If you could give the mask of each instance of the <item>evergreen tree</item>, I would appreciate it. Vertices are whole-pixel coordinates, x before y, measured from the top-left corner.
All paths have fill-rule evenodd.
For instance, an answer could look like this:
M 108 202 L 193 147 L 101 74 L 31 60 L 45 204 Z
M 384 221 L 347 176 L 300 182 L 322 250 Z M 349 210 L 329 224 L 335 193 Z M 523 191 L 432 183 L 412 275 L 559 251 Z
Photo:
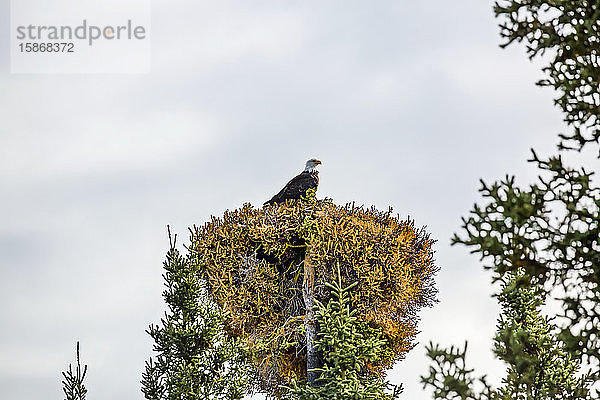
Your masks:
M 344 289 L 340 277 L 335 283 L 326 285 L 331 291 L 332 296 L 326 306 L 316 300 L 316 318 L 318 326 L 317 338 L 314 343 L 317 351 L 322 355 L 323 367 L 317 369 L 318 375 L 316 385 L 312 385 L 308 382 L 296 382 L 286 398 L 297 400 L 371 400 L 380 399 L 390 400 L 398 398 L 402 388 L 389 385 L 383 377 L 372 370 L 372 366 L 382 357 L 382 349 L 385 349 L 385 339 L 378 328 L 374 328 L 358 319 L 350 300 L 349 292 L 357 286 L 357 281 Z M 390 389 L 392 393 L 386 393 L 386 389 Z
M 507 46 L 516 41 L 525 43 L 530 58 L 545 54 L 548 63 L 543 69 L 546 77 L 537 84 L 554 88 L 558 94 L 555 103 L 562 110 L 565 121 L 571 131 L 560 135 L 559 154 L 544 158 L 534 152 L 531 160 L 539 170 L 541 175 L 539 182 L 525 189 L 516 188 L 512 178 L 490 186 L 484 185 L 482 191 L 489 204 L 484 208 L 476 207 L 469 218 L 463 222 L 468 235 L 455 241 L 473 247 L 483 255 L 494 257 L 494 268 L 498 275 L 515 263 L 524 263 L 528 273 L 543 277 L 539 286 L 549 295 L 559 296 L 564 312 L 559 314 L 561 325 L 560 336 L 573 356 L 594 367 L 596 381 L 600 380 L 600 189 L 589 169 L 566 166 L 563 155 L 573 155 L 571 150 L 598 149 L 600 138 L 600 3 L 596 0 L 504 0 L 496 3 L 495 11 L 501 22 L 501 34 Z M 509 234 L 514 236 L 513 243 L 519 243 L 521 247 L 509 249 L 501 243 Z M 512 217 L 519 213 L 524 217 L 517 220 Z M 509 221 L 512 225 L 504 227 L 503 220 Z
M 531 277 L 527 276 L 521 269 L 502 276 L 502 290 L 498 296 L 502 312 L 498 324 L 498 329 L 494 341 L 494 354 L 509 365 L 506 377 L 496 397 L 504 400 L 549 399 L 587 399 L 586 377 L 577 377 L 579 363 L 571 358 L 553 332 L 553 328 L 547 319 L 541 315 L 539 309 L 545 300 L 539 286 L 530 282 Z
M 571 127 L 571 132 L 562 135 L 559 148 L 580 150 L 588 144 L 597 144 L 600 137 L 599 121 L 600 96 L 600 63 L 598 57 L 600 53 L 600 2 L 596 0 L 502 0 L 496 2 L 494 8 L 496 16 L 500 18 L 500 34 L 505 41 L 501 47 L 505 47 L 515 42 L 524 42 L 529 58 L 544 55 L 549 63 L 542 69 L 546 76 L 537 83 L 541 86 L 552 87 L 559 95 L 554 103 L 563 110 L 565 122 Z
M 578 377 L 579 363 L 570 356 L 554 332 L 553 327 L 547 319 L 541 315 L 539 309 L 545 299 L 538 285 L 532 284 L 531 279 L 522 269 L 503 274 L 502 280 L 502 289 L 498 296 L 502 312 L 498 321 L 497 332 L 494 338 L 494 354 L 507 364 L 507 373 L 500 388 L 492 389 L 483 376 L 476 380 L 471 369 L 466 368 L 466 347 L 461 351 L 455 348 L 445 349 L 430 344 L 427 348 L 427 354 L 435 364 L 430 367 L 429 376 L 421 378 L 424 385 L 434 388 L 434 399 L 489 400 L 514 400 L 588 399 L 587 377 Z M 477 388 L 476 381 L 481 388 Z
M 81 368 L 79 346 L 79 342 L 77 342 L 76 349 L 76 368 L 74 372 L 70 363 L 68 369 L 68 370 L 62 373 L 64 380 L 62 381 L 63 387 L 63 391 L 65 395 L 65 400 L 86 400 L 87 390 L 84 384 L 84 380 L 87 372 L 87 365 L 84 365 L 83 369 Z
M 424 388 L 429 387 L 433 389 L 433 398 L 438 399 L 484 400 L 489 400 L 493 398 L 493 390 L 487 382 L 485 375 L 476 379 L 473 374 L 474 370 L 467 368 L 466 361 L 466 356 L 468 344 L 467 341 L 462 349 L 452 346 L 446 349 L 430 342 L 426 347 L 427 355 L 434 363 L 429 368 L 429 375 L 421 378 Z
M 600 380 L 600 262 L 599 231 L 600 188 L 594 186 L 593 173 L 565 165 L 562 154 L 596 145 L 600 139 L 600 67 L 598 57 L 600 49 L 600 2 L 588 0 L 545 1 L 541 0 L 506 0 L 495 3 L 495 13 L 501 20 L 501 36 L 506 40 L 503 47 L 515 42 L 525 42 L 530 58 L 546 53 L 550 54 L 548 65 L 542 69 L 547 76 L 537 84 L 554 87 L 559 95 L 556 102 L 572 132 L 560 135 L 559 155 L 542 158 L 534 152 L 531 161 L 541 171 L 539 181 L 525 188 L 518 187 L 513 176 L 490 185 L 482 182 L 481 192 L 488 203 L 484 206 L 476 205 L 469 217 L 463 220 L 464 235 L 453 237 L 453 243 L 469 246 L 484 259 L 491 262 L 485 267 L 493 270 L 493 280 L 502 282 L 502 289 L 498 296 L 502 310 L 495 339 L 494 353 L 509 365 L 501 388 L 494 390 L 480 377 L 482 390 L 475 390 L 477 380 L 465 365 L 466 352 L 429 345 L 427 354 L 435 362 L 423 383 L 434 388 L 434 398 L 489 399 L 587 399 L 588 384 Z M 541 316 L 538 308 L 552 295 L 562 302 L 564 311 L 551 321 Z M 589 362 L 593 372 L 587 376 L 578 371 L 581 362 Z
M 142 378 L 142 391 L 148 400 L 183 400 L 242 399 L 248 382 L 248 372 L 245 366 L 244 356 L 239 342 L 228 337 L 223 330 L 225 317 L 221 308 L 208 299 L 206 285 L 196 267 L 190 263 L 188 258 L 182 256 L 176 248 L 169 231 L 170 247 L 164 265 L 164 277 L 166 289 L 162 294 L 169 309 L 159 325 L 150 325 L 147 332 L 154 340 L 154 351 L 158 353 L 155 358 L 148 359 Z

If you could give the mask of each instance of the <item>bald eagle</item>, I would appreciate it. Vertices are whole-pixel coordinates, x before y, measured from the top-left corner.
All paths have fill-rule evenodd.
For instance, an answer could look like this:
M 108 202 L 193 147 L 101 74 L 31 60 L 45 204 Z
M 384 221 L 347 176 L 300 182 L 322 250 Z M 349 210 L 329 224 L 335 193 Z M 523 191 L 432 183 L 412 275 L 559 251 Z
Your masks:
M 305 195 L 308 189 L 317 189 L 319 182 L 318 172 L 315 167 L 323 163 L 319 160 L 314 158 L 307 161 L 305 167 L 304 171 L 289 181 L 281 191 L 275 195 L 268 201 L 263 204 L 265 205 L 282 203 L 289 199 L 300 199 L 300 197 Z

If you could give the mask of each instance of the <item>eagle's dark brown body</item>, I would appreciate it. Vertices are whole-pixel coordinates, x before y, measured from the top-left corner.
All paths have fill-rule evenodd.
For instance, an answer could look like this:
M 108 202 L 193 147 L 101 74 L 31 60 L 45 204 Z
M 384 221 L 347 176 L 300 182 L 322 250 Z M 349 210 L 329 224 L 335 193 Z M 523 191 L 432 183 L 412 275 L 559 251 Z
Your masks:
M 317 189 L 319 183 L 318 170 L 314 170 L 310 172 L 304 171 L 288 182 L 283 189 L 263 205 L 265 205 L 282 203 L 289 199 L 299 199 L 306 194 L 307 190 L 312 189 Z

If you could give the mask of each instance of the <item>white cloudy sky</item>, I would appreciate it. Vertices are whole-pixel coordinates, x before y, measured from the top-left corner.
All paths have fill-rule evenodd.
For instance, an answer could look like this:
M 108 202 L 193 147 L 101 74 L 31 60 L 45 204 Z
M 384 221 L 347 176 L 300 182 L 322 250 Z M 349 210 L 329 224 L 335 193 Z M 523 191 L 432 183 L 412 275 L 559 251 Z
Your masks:
M 497 313 L 488 276 L 465 248 L 449 246 L 450 237 L 477 198 L 478 178 L 491 179 L 515 172 L 524 183 L 536 174 L 525 162 L 532 145 L 543 153 L 551 150 L 562 124 L 560 114 L 553 108 L 551 91 L 534 87 L 540 66 L 529 63 L 520 47 L 501 51 L 490 0 L 408 2 L 388 1 L 154 1 L 152 8 L 152 73 L 141 75 L 10 75 L 8 53 L 9 0 L 0 0 L 0 90 L 0 398 L 15 400 L 61 398 L 60 373 L 72 359 L 76 340 L 81 341 L 83 360 L 89 364 L 89 399 L 141 399 L 139 380 L 144 361 L 150 354 L 151 342 L 143 330 L 158 319 L 163 311 L 161 265 L 167 247 L 166 224 L 187 239 L 187 227 L 248 201 L 258 206 L 300 170 L 306 159 L 315 156 L 322 159 L 320 195 L 385 208 L 391 205 L 402 216 L 411 215 L 437 238 L 439 305 L 422 313 L 420 344 L 389 375 L 393 383 L 404 383 L 407 399 L 428 399 L 417 378 L 428 370 L 422 345 L 430 340 L 457 345 L 469 338 L 471 364 L 497 382 L 503 370 L 489 352 Z

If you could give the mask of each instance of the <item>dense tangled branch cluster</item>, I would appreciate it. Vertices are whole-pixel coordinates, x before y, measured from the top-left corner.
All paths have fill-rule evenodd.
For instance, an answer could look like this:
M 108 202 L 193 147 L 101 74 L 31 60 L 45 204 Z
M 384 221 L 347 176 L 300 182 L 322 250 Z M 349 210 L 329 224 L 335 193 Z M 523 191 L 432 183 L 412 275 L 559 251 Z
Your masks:
M 381 348 L 381 363 L 371 366 L 378 373 L 404 356 L 416 334 L 417 312 L 420 308 L 433 304 L 436 291 L 433 285 L 433 276 L 437 270 L 433 260 L 432 241 L 424 231 L 415 229 L 413 221 L 403 221 L 392 215 L 391 210 L 384 212 L 352 205 L 338 206 L 327 200 L 317 200 L 310 197 L 306 200 L 257 209 L 248 204 L 194 229 L 190 249 L 193 261 L 208 278 L 211 296 L 228 311 L 227 326 L 231 335 L 243 338 L 264 385 L 261 389 L 274 392 L 280 384 L 306 378 L 304 328 L 302 322 L 305 311 L 302 298 L 303 264 L 305 257 L 315 266 L 315 295 L 320 302 L 327 303 L 331 292 L 324 285 L 335 280 L 339 268 L 343 286 L 358 283 L 349 295 L 359 319 L 382 332 L 386 342 Z
M 526 43 L 528 53 L 531 58 L 549 51 L 553 57 L 547 66 L 543 69 L 546 74 L 546 79 L 540 81 L 538 85 L 554 87 L 560 94 L 555 103 L 565 112 L 565 121 L 575 129 L 571 135 L 562 135 L 561 147 L 581 149 L 587 142 L 596 142 L 600 137 L 600 121 L 598 117 L 600 110 L 600 6 L 599 0 L 563 0 L 559 1 L 537 0 L 504 0 L 496 3 L 495 9 L 496 15 L 502 18 L 501 26 L 501 35 L 506 41 L 503 46 L 507 46 L 515 41 L 522 41 Z

